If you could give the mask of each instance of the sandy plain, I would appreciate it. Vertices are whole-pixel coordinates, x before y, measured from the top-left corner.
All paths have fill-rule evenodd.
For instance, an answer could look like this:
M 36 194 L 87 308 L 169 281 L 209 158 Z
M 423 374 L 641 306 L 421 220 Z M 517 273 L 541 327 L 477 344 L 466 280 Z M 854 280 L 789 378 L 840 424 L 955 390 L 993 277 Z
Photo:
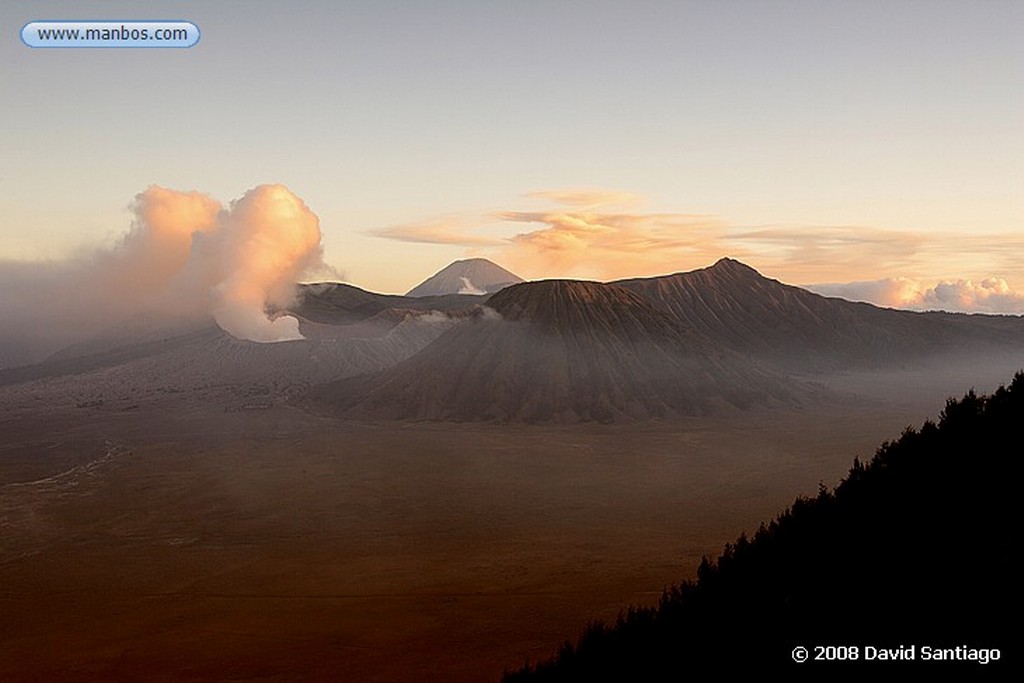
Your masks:
M 860 396 L 799 410 L 625 425 L 550 426 L 348 422 L 313 416 L 274 398 L 255 402 L 227 391 L 131 396 L 95 403 L 69 395 L 58 381 L 0 388 L 0 681 L 496 681 L 504 670 L 547 655 L 595 618 L 613 619 L 624 605 L 654 603 L 663 586 L 691 576 L 700 559 L 779 512 L 796 497 L 838 482 L 855 457 L 870 458 L 879 443 L 936 414 L 946 396 L 974 386 L 985 391 L 1010 378 L 1002 367 L 972 384 L 955 373 L 832 377 L 828 382 Z

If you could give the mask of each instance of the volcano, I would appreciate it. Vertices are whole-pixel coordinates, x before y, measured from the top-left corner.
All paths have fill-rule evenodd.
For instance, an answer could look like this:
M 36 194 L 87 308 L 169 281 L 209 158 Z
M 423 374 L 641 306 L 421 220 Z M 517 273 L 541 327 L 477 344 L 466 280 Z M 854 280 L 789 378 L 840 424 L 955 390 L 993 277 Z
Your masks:
M 736 260 L 723 258 L 710 267 L 661 277 L 621 280 L 614 284 L 639 295 L 653 305 L 676 318 L 682 325 L 701 333 L 716 344 L 787 372 L 808 373 L 838 370 L 910 367 L 937 358 L 975 354 L 1002 354 L 1019 350 L 1024 342 L 1024 320 L 1019 316 L 974 315 L 940 312 L 915 312 L 882 308 L 869 304 L 826 297 L 762 276 L 756 270 Z
M 639 295 L 619 286 L 586 281 L 552 280 L 513 285 L 492 296 L 475 314 L 453 327 L 413 357 L 382 372 L 330 383 L 313 391 L 314 401 L 348 415 L 405 419 L 559 422 L 638 420 L 713 413 L 756 405 L 796 401 L 802 390 L 801 386 L 724 349 Z
M 267 345 L 233 339 L 206 321 L 168 327 L 146 320 L 66 348 L 39 364 L 0 370 L 0 387 L 57 379 L 80 404 L 112 398 L 179 396 L 188 388 L 208 388 L 230 402 L 255 388 L 301 402 L 320 414 L 380 419 L 561 423 L 661 420 L 750 408 L 805 405 L 809 396 L 822 399 L 822 385 L 834 392 L 870 392 L 877 382 L 890 383 L 903 371 L 948 375 L 957 368 L 974 373 L 982 364 L 1001 374 L 1024 363 L 1024 317 L 900 311 L 821 296 L 765 277 L 740 262 L 725 258 L 707 268 L 665 276 L 606 283 L 571 280 L 551 280 L 513 284 L 489 295 L 393 296 L 338 283 L 303 284 L 296 304 L 277 313 L 295 316 L 305 339 Z
M 409 291 L 405 296 L 412 297 L 439 296 L 457 294 L 468 294 L 481 295 L 496 292 L 510 285 L 523 282 L 522 278 L 484 258 L 473 258 L 454 262 Z

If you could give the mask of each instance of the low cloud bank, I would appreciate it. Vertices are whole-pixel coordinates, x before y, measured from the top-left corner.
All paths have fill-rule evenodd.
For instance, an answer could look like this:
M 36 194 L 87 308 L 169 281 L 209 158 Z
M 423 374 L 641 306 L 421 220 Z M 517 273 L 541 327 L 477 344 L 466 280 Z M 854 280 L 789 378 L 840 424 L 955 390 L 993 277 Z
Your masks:
M 1004 279 L 995 277 L 987 278 L 978 283 L 968 279 L 941 281 L 930 285 L 918 279 L 900 277 L 849 283 L 806 285 L 807 289 L 826 296 L 833 296 L 855 301 L 863 301 L 882 306 L 915 310 L 939 310 L 959 312 L 976 312 L 1014 314 L 1024 313 L 1024 294 L 1014 291 Z

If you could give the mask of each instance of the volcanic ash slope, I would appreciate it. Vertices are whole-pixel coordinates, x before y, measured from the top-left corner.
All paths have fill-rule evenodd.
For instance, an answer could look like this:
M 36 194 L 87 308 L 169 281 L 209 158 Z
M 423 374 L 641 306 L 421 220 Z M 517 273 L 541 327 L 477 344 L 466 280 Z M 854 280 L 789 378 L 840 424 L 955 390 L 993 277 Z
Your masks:
M 375 418 L 549 422 L 641 420 L 703 414 L 767 404 L 794 403 L 805 391 L 801 385 L 776 375 L 737 354 L 719 348 L 666 311 L 657 308 L 642 297 L 620 286 L 580 281 L 552 280 L 514 285 L 495 294 L 473 316 L 450 329 L 416 355 L 382 372 L 330 383 L 313 392 L 314 404 L 348 416 Z

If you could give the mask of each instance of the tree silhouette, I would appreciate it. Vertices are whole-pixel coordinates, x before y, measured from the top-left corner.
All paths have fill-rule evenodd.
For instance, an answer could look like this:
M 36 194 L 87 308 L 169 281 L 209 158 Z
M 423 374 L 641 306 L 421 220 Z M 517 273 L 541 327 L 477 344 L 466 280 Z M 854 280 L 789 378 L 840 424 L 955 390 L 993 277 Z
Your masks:
M 902 645 L 1001 649 L 1001 660 L 984 665 L 974 661 L 933 662 L 930 666 L 955 667 L 967 674 L 1005 670 L 1016 660 L 1015 644 L 1004 624 L 1014 623 L 1020 607 L 1019 582 L 1011 544 L 1017 533 L 1018 460 L 1024 452 L 1024 373 L 1017 373 L 1010 384 L 985 397 L 971 391 L 959 399 L 948 399 L 937 424 L 928 420 L 917 430 L 908 427 L 896 441 L 883 442 L 867 465 L 855 458 L 846 478 L 831 490 L 822 485 L 815 497 L 802 497 L 749 538 L 743 534 L 714 561 L 704 557 L 694 579 L 666 589 L 656 607 L 632 607 L 622 612 L 614 625 L 591 623 L 573 646 L 567 642 L 553 659 L 506 674 L 505 681 L 682 680 L 708 670 L 721 674 L 776 671 L 819 679 L 853 667 L 863 676 L 922 666 L 920 661 L 887 662 L 883 671 L 863 657 L 865 646 L 897 648 Z M 857 647 L 855 660 L 793 662 L 793 647 L 822 645 Z

